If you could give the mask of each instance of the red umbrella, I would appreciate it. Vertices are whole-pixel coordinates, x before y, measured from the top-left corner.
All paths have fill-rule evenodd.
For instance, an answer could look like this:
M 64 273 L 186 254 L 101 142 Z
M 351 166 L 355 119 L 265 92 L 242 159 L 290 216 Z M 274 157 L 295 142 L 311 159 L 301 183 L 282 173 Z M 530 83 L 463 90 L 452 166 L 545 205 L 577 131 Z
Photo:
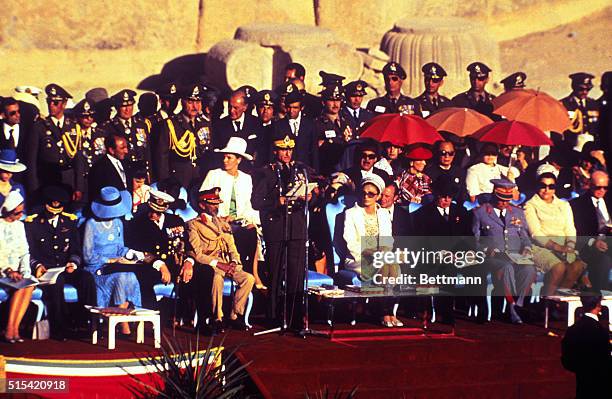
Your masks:
M 470 136 L 482 142 L 489 142 L 507 145 L 520 145 L 534 147 L 553 144 L 549 137 L 540 129 L 528 123 L 516 121 L 499 121 L 490 124 L 480 129 Z
M 513 90 L 500 95 L 492 101 L 495 113 L 503 116 L 510 120 L 514 120 L 529 123 L 543 130 L 562 132 L 570 126 L 571 124 L 567 111 L 561 102 L 555 99 L 546 93 L 529 89 L 523 90 Z
M 416 143 L 433 144 L 444 139 L 438 132 L 421 117 L 413 115 L 389 114 L 384 114 L 375 117 L 368 122 L 360 136 L 362 138 L 371 138 L 379 142 L 389 142 L 398 146 L 403 146 Z

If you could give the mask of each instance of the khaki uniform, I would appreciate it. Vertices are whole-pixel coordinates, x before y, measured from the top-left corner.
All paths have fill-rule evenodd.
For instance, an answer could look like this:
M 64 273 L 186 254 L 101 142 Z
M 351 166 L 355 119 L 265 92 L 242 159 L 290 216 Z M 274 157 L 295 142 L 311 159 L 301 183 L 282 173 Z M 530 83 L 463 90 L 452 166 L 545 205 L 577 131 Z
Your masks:
M 216 217 L 207 215 L 188 221 L 187 226 L 190 248 L 187 255 L 194 258 L 197 263 L 213 267 L 214 271 L 212 286 L 212 310 L 218 321 L 223 318 L 222 304 L 224 279 L 227 274 L 212 264 L 219 262 L 227 263 L 234 262 L 238 265 L 235 272 L 231 278 L 238 286 L 235 295 L 232 313 L 236 315 L 244 315 L 246 303 L 255 281 L 253 275 L 242 270 L 241 260 L 234 241 L 229 224 Z

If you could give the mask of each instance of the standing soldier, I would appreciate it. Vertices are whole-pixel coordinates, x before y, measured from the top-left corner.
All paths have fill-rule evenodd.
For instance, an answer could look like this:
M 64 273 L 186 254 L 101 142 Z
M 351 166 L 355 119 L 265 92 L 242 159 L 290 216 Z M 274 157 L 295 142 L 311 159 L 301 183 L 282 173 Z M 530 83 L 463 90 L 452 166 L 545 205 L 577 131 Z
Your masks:
M 111 97 L 115 108 L 118 114 L 108 122 L 102 126 L 106 134 L 117 133 L 124 135 L 127 139 L 129 150 L 125 160 L 127 172 L 145 163 L 148 174 L 150 171 L 150 164 L 151 158 L 149 140 L 149 132 L 148 127 L 143 118 L 133 116 L 136 91 L 125 89 L 120 91 Z
M 95 105 L 91 100 L 84 99 L 73 108 L 74 115 L 77 120 L 77 129 L 81 135 L 81 144 L 80 148 L 82 152 L 85 163 L 85 176 L 87 176 L 89 170 L 96 161 L 106 153 L 104 142 L 106 136 L 103 130 L 97 127 L 94 121 L 95 115 Z
M 377 114 L 395 113 L 406 114 L 415 114 L 421 117 L 421 107 L 419 103 L 413 99 L 402 94 L 401 90 L 403 82 L 406 78 L 406 72 L 398 62 L 390 62 L 385 65 L 382 72 L 384 77 L 386 93 L 384 96 L 369 101 L 367 108 Z
M 444 78 L 447 74 L 443 67 L 436 63 L 431 62 L 422 66 L 422 71 L 424 75 L 424 79 L 425 91 L 418 97 L 416 99 L 421 105 L 423 112 L 423 118 L 443 107 L 448 105 L 450 99 L 439 94 L 439 89 L 444 85 Z
M 461 107 L 473 109 L 488 116 L 491 116 L 493 111 L 493 106 L 492 101 L 495 97 L 495 95 L 488 93 L 485 89 L 489 79 L 489 74 L 491 70 L 488 66 L 480 62 L 475 62 L 468 65 L 467 70 L 469 74 L 471 88 L 467 91 L 456 95 L 452 100 L 452 106 L 457 107 Z
M 282 317 L 283 300 L 282 295 L 283 286 L 287 295 L 286 318 L 289 327 L 300 330 L 302 326 L 302 301 L 303 297 L 307 231 L 305 208 L 305 197 L 293 198 L 286 196 L 296 184 L 303 183 L 306 178 L 305 173 L 309 172 L 309 181 L 314 178 L 314 171 L 302 163 L 293 161 L 293 150 L 296 144 L 294 134 L 278 134 L 273 138 L 275 162 L 260 170 L 258 176 L 254 179 L 255 185 L 251 200 L 254 209 L 260 211 L 264 238 L 267 252 L 266 256 L 271 282 L 266 286 L 270 287 L 269 316 L 275 318 Z M 284 267 L 286 267 L 287 278 L 284 282 Z
M 315 121 L 315 130 L 317 137 L 320 154 L 325 154 L 325 156 L 319 158 L 319 169 L 321 174 L 327 176 L 335 171 L 335 167 L 340 160 L 342 156 L 347 143 L 354 138 L 353 131 L 344 117 L 340 114 L 341 105 L 344 97 L 341 84 L 334 84 L 326 88 L 321 94 L 323 100 L 324 108 L 323 112 Z
M 571 81 L 572 93 L 568 96 L 560 100 L 567 110 L 572 124 L 570 128 L 564 133 L 564 138 L 570 146 L 575 145 L 579 134 L 589 134 L 594 137 L 589 139 L 598 139 L 597 130 L 599 115 L 599 106 L 596 100 L 588 97 L 588 93 L 593 87 L 592 79 L 594 75 L 587 73 L 581 72 L 569 75 Z
M 39 189 L 42 184 L 49 185 L 64 185 L 72 190 L 72 201 L 80 201 L 84 190 L 84 163 L 81 152 L 79 150 L 81 137 L 76 123 L 64 115 L 67 100 L 72 97 L 69 93 L 57 84 L 49 84 L 45 89 L 50 116 L 38 120 L 34 125 L 28 153 L 28 188 L 31 193 Z
M 369 86 L 364 80 L 356 80 L 345 85 L 344 89 L 346 100 L 346 105 L 341 109 L 341 114 L 352 129 L 354 138 L 359 139 L 359 129 L 374 116 L 373 112 L 365 108 L 361 107 L 363 101 L 363 97 L 367 94 L 365 89 Z
M 261 90 L 257 95 L 254 100 L 258 117 L 261 124 L 261 134 L 259 146 L 256 152 L 255 165 L 258 166 L 266 166 L 270 161 L 272 145 L 272 137 L 274 133 L 274 128 L 273 123 L 276 119 L 276 113 L 278 97 L 274 91 L 268 90 Z
M 155 92 L 159 96 L 160 109 L 156 112 L 156 120 L 164 120 L 174 115 L 175 115 L 175 110 L 178 104 L 179 99 L 176 84 L 171 82 L 163 85 Z
M 180 113 L 169 118 L 161 125 L 156 154 L 158 165 L 157 176 L 160 181 L 172 175 L 186 188 L 196 179 L 200 177 L 200 168 L 205 169 L 206 156 L 211 147 L 210 123 L 205 121 L 200 115 L 201 109 L 202 93 L 199 85 L 189 85 L 182 93 L 181 98 L 182 109 Z

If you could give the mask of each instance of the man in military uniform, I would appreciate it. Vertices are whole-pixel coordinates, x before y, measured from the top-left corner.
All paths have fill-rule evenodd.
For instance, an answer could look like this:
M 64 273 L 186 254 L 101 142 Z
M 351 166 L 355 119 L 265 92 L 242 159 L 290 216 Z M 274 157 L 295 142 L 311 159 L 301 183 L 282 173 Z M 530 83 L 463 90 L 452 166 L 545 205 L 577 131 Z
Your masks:
M 564 138 L 568 145 L 574 147 L 580 134 L 590 134 L 594 140 L 599 140 L 597 128 L 599 117 L 599 105 L 596 100 L 588 97 L 589 92 L 593 87 L 592 79 L 594 75 L 587 73 L 582 72 L 569 75 L 571 81 L 572 93 L 568 96 L 560 100 L 567 110 L 572 124 L 570 128 L 564 132 Z
M 106 153 L 104 142 L 106 135 L 104 131 L 98 128 L 94 121 L 95 115 L 95 105 L 91 100 L 84 99 L 75 106 L 72 111 L 74 116 L 77 120 L 77 129 L 80 134 L 80 145 L 79 147 L 82 152 L 85 163 L 85 168 L 84 173 L 87 175 L 92 165 Z
M 108 122 L 102 126 L 108 136 L 112 133 L 119 133 L 125 135 L 128 141 L 129 151 L 125 160 L 126 168 L 128 171 L 139 166 L 144 162 L 149 173 L 151 166 L 151 150 L 149 140 L 150 131 L 144 119 L 140 117 L 137 118 L 133 116 L 136 92 L 128 89 L 123 89 L 111 97 L 115 108 L 118 114 Z
M 283 299 L 282 290 L 285 286 L 287 297 L 286 318 L 288 326 L 298 330 L 302 328 L 302 302 L 304 287 L 304 279 L 307 231 L 305 208 L 305 197 L 293 198 L 287 196 L 290 190 L 298 184 L 314 179 L 314 172 L 303 163 L 293 161 L 293 150 L 296 144 L 295 137 L 291 134 L 276 134 L 274 142 L 274 150 L 275 162 L 261 169 L 253 180 L 255 184 L 251 200 L 254 209 L 260 211 L 264 238 L 267 252 L 266 257 L 270 281 L 267 285 L 270 290 L 270 298 L 268 312 L 269 317 L 282 320 Z M 284 282 L 284 267 L 286 267 L 287 278 Z M 313 196 L 308 195 L 310 204 Z
M 315 121 L 315 128 L 320 154 L 326 154 L 319 159 L 319 170 L 321 174 L 327 176 L 334 172 L 337 164 L 340 161 L 347 143 L 355 138 L 352 130 L 346 119 L 340 113 L 342 102 L 344 98 L 342 86 L 338 84 L 333 84 L 325 89 L 321 94 L 324 106 L 324 111 Z
M 501 80 L 500 83 L 502 83 L 504 87 L 504 92 L 508 92 L 514 90 L 520 90 L 525 88 L 525 81 L 527 77 L 524 72 L 516 72 Z
M 25 225 L 30 251 L 30 261 L 34 276 L 39 277 L 49 269 L 65 267 L 65 271 L 58 276 L 56 284 L 47 285 L 43 287 L 44 296 L 48 311 L 52 336 L 57 339 L 62 340 L 67 336 L 70 316 L 64 297 L 64 284 L 70 284 L 76 288 L 78 296 L 79 313 L 75 315 L 77 324 L 85 324 L 89 317 L 84 305 L 96 305 L 96 290 L 93 276 L 82 268 L 81 245 L 78 229 L 76 215 L 64 212 L 64 208 L 69 202 L 68 192 L 57 186 L 48 186 L 43 189 L 44 210 L 40 213 L 27 216 Z
M 536 270 L 534 265 L 516 264 L 509 258 L 508 254 L 521 254 L 526 256 L 531 255 L 531 242 L 529 236 L 527 223 L 524 212 L 521 208 L 511 205 L 516 184 L 506 179 L 492 179 L 494 200 L 481 206 L 474 210 L 472 232 L 476 238 L 479 248 L 488 255 L 484 264 L 493 277 L 494 289 L 493 295 L 499 297 L 504 296 L 509 304 L 511 322 L 515 324 L 522 324 L 522 320 L 516 309 L 523 306 L 525 298 L 536 278 Z
M 439 89 L 444 85 L 444 78 L 447 74 L 443 67 L 433 61 L 422 66 L 422 71 L 424 75 L 424 79 L 425 91 L 418 97 L 415 100 L 420 103 L 422 109 L 423 117 L 427 117 L 428 115 L 449 104 L 450 99 L 439 94 Z
M 492 100 L 496 97 L 492 94 L 488 93 L 485 89 L 489 79 L 489 74 L 491 70 L 488 66 L 480 62 L 475 62 L 468 65 L 467 70 L 469 74 L 471 88 L 467 91 L 456 95 L 452 100 L 452 107 L 461 107 L 473 109 L 488 116 L 492 116 L 493 110 Z
M 82 154 L 79 150 L 79 137 L 76 123 L 64 115 L 67 100 L 72 97 L 69 93 L 57 84 L 49 84 L 45 89 L 50 116 L 38 120 L 34 125 L 27 156 L 28 174 L 28 189 L 31 194 L 39 189 L 42 184 L 51 185 L 55 184 L 68 186 L 72 191 L 72 199 L 80 202 L 84 188 L 84 162 Z
M 199 169 L 205 166 L 206 156 L 211 147 L 210 124 L 199 115 L 201 108 L 201 89 L 199 85 L 194 84 L 185 88 L 181 95 L 182 109 L 180 113 L 169 118 L 161 126 L 158 142 L 157 152 L 158 169 L 156 174 L 159 180 L 163 180 L 171 175 L 175 176 L 182 186 L 187 188 L 196 179 L 200 178 L 200 172 L 207 172 Z
M 272 136 L 274 132 L 273 122 L 275 122 L 278 97 L 274 91 L 268 90 L 261 90 L 257 95 L 254 100 L 255 105 L 259 121 L 261 122 L 261 132 L 260 143 L 255 161 L 255 165 L 260 167 L 267 165 L 270 161 L 272 145 Z
M 170 82 L 160 86 L 156 92 L 159 98 L 160 108 L 157 112 L 157 116 L 156 120 L 164 120 L 174 115 L 175 114 L 175 110 L 178 104 L 179 98 L 176 83 Z
M 197 267 L 212 268 L 213 273 L 211 294 L 199 289 L 199 295 L 212 295 L 213 334 L 223 330 L 223 311 L 222 307 L 224 278 L 228 277 L 234 281 L 237 287 L 234 297 L 234 302 L 230 318 L 234 328 L 245 330 L 249 329 L 244 319 L 245 308 L 247 300 L 255 281 L 253 275 L 243 270 L 240 255 L 237 250 L 231 228 L 229 224 L 217 216 L 221 200 L 218 187 L 202 191 L 198 195 L 198 203 L 200 216 L 187 222 L 187 231 L 189 239 L 189 248 L 188 255 L 195 260 Z M 210 310 L 199 309 L 198 313 L 203 316 L 208 315 Z M 197 303 L 203 303 L 202 299 Z
M 364 80 L 358 80 L 349 83 L 343 87 L 346 99 L 346 105 L 342 107 L 341 114 L 347 122 L 353 133 L 353 138 L 358 139 L 360 128 L 374 116 L 373 112 L 365 108 L 360 107 L 363 101 L 363 97 L 367 94 L 365 89 L 369 86 Z
M 422 117 L 420 104 L 413 99 L 402 94 L 401 91 L 403 82 L 406 78 L 406 72 L 398 62 L 389 62 L 384 67 L 382 72 L 384 77 L 386 93 L 385 95 L 369 101 L 367 107 L 368 109 L 376 114 L 396 113 L 405 114 L 414 114 Z

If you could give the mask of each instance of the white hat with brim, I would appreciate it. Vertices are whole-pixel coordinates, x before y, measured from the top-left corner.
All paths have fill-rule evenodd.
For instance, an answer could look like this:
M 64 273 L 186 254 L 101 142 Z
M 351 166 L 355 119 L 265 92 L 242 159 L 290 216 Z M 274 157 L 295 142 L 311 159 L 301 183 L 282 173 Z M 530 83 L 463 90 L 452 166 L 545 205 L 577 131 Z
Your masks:
M 17 173 L 25 171 L 28 168 L 24 164 L 19 162 L 15 150 L 11 149 L 4 149 L 0 151 L 0 171 L 8 172 L 13 173 Z
M 7 213 L 12 211 L 25 201 L 19 191 L 11 191 L 6 197 L 0 209 L 1 213 L 7 212 Z
M 125 190 L 120 191 L 116 187 L 108 186 L 101 189 L 100 194 L 97 199 L 92 202 L 91 207 L 92 212 L 97 218 L 104 219 L 111 219 L 124 216 L 131 211 L 132 201 L 130 193 Z
M 29 93 L 25 93 L 17 92 L 12 96 L 15 100 L 30 104 L 34 106 L 39 110 L 41 109 L 40 103 L 38 99 L 33 95 Z
M 237 137 L 230 137 L 230 138 L 225 148 L 221 149 L 215 149 L 214 152 L 225 153 L 229 153 L 238 155 L 250 161 L 254 158 L 246 152 L 247 146 L 247 142 L 243 138 Z
M 383 178 L 376 174 L 372 174 L 372 175 L 366 177 L 362 179 L 361 183 L 361 187 L 365 186 L 367 184 L 371 184 L 375 186 L 378 190 L 380 195 L 384 190 L 385 188 L 385 183 L 383 179 Z

